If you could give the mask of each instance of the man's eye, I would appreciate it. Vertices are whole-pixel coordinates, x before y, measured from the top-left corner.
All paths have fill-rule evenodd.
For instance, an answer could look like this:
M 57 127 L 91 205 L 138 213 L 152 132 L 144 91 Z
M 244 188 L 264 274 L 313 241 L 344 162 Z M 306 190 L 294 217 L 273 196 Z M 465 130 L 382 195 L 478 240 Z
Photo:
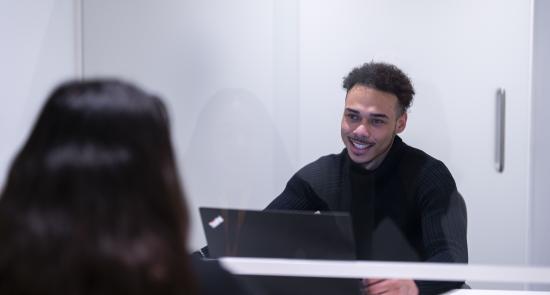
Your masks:
M 380 119 L 372 119 L 371 122 L 373 125 L 381 125 L 385 124 L 385 121 Z
M 351 114 L 347 114 L 347 117 L 351 120 L 355 121 L 359 120 L 359 116 L 349 113 Z

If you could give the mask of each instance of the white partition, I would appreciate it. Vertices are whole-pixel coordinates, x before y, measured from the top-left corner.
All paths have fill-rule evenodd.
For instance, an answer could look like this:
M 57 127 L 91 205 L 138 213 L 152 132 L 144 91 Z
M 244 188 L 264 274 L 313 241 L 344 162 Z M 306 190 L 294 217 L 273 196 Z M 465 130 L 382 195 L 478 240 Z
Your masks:
M 224 206 L 256 209 L 262 208 L 282 190 L 286 181 L 297 169 L 323 155 L 341 151 L 339 124 L 345 92 L 341 88 L 342 79 L 352 67 L 371 60 L 394 62 L 411 76 L 417 91 L 404 136 L 405 141 L 444 161 L 451 170 L 468 206 L 470 262 L 475 263 L 524 265 L 549 258 L 546 252 L 532 252 L 530 231 L 533 213 L 549 209 L 531 207 L 532 163 L 549 157 L 543 153 L 531 154 L 532 113 L 531 101 L 533 1 L 464 0 L 458 1 L 383 1 L 241 0 L 228 2 L 219 0 L 198 1 L 96 0 L 84 2 L 84 68 L 86 76 L 112 75 L 125 77 L 158 92 L 169 104 L 174 125 L 174 136 L 189 202 L 193 211 L 192 247 L 197 248 L 205 243 L 196 206 Z M 507 95 L 505 151 L 505 170 L 499 174 L 494 167 L 495 92 L 497 88 L 505 88 Z M 537 230 L 549 231 L 548 222 L 537 222 Z
M 86 77 L 101 76 L 117 76 L 132 80 L 160 94 L 170 107 L 175 145 L 192 214 L 192 247 L 197 248 L 205 244 L 197 206 L 222 206 L 261 209 L 283 188 L 287 179 L 299 166 L 299 113 L 300 109 L 298 63 L 297 1 L 257 1 L 253 0 L 223 1 L 193 1 L 165 0 L 161 1 L 133 0 L 123 1 L 96 0 L 84 2 L 84 68 Z

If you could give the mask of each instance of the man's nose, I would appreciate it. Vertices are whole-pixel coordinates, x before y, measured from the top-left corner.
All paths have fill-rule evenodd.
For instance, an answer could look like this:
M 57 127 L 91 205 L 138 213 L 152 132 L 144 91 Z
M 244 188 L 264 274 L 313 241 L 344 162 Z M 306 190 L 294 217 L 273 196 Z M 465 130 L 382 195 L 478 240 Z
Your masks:
M 364 123 L 359 124 L 355 130 L 354 129 L 354 134 L 357 135 L 362 136 L 369 137 L 371 133 L 370 131 L 370 127 L 367 122 L 362 122 Z

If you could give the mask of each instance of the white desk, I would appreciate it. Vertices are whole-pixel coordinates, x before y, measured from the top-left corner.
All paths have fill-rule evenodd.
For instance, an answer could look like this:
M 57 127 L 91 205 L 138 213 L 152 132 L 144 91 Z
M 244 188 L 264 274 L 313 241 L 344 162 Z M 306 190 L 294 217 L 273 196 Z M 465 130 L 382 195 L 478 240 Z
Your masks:
M 257 258 L 244 258 L 227 257 L 219 259 L 221 264 L 231 272 L 236 274 L 251 275 L 288 276 L 346 278 L 365 278 L 369 277 L 396 278 L 406 278 L 437 281 L 452 281 L 520 283 L 528 283 L 547 284 L 550 288 L 550 267 L 503 266 L 495 265 L 482 265 L 439 263 L 376 262 L 370 261 L 350 261 L 283 259 Z M 546 294 L 550 295 L 550 292 L 522 291 L 473 290 L 457 290 L 450 293 L 455 295 L 470 294 L 490 295 L 503 294 L 507 295 L 526 294 L 541 295 Z
M 550 292 L 528 291 L 517 291 L 495 290 L 474 290 L 476 289 L 467 290 L 463 289 L 465 290 L 456 290 L 450 291 L 443 294 L 450 295 L 448 294 L 457 295 L 550 295 Z

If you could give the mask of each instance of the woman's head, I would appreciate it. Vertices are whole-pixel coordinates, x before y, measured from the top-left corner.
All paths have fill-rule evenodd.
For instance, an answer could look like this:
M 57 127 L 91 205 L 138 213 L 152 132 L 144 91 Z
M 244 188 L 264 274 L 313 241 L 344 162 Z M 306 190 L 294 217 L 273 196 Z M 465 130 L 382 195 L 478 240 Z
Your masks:
M 125 293 L 146 294 L 149 288 L 158 292 L 180 289 L 187 283 L 181 276 L 185 273 L 187 217 L 171 144 L 167 112 L 161 100 L 128 83 L 112 80 L 99 80 L 84 82 L 69 82 L 58 87 L 48 99 L 27 141 L 13 163 L 0 202 L 0 238 L 9 240 L 0 254 L 0 272 L 8 271 L 14 280 L 25 280 L 24 274 L 32 271 L 36 287 L 45 290 L 47 286 L 71 289 L 69 293 L 77 294 L 112 293 L 119 291 Z M 0 292 L 5 282 L 0 273 Z M 28 287 L 30 295 L 33 287 L 31 283 Z

